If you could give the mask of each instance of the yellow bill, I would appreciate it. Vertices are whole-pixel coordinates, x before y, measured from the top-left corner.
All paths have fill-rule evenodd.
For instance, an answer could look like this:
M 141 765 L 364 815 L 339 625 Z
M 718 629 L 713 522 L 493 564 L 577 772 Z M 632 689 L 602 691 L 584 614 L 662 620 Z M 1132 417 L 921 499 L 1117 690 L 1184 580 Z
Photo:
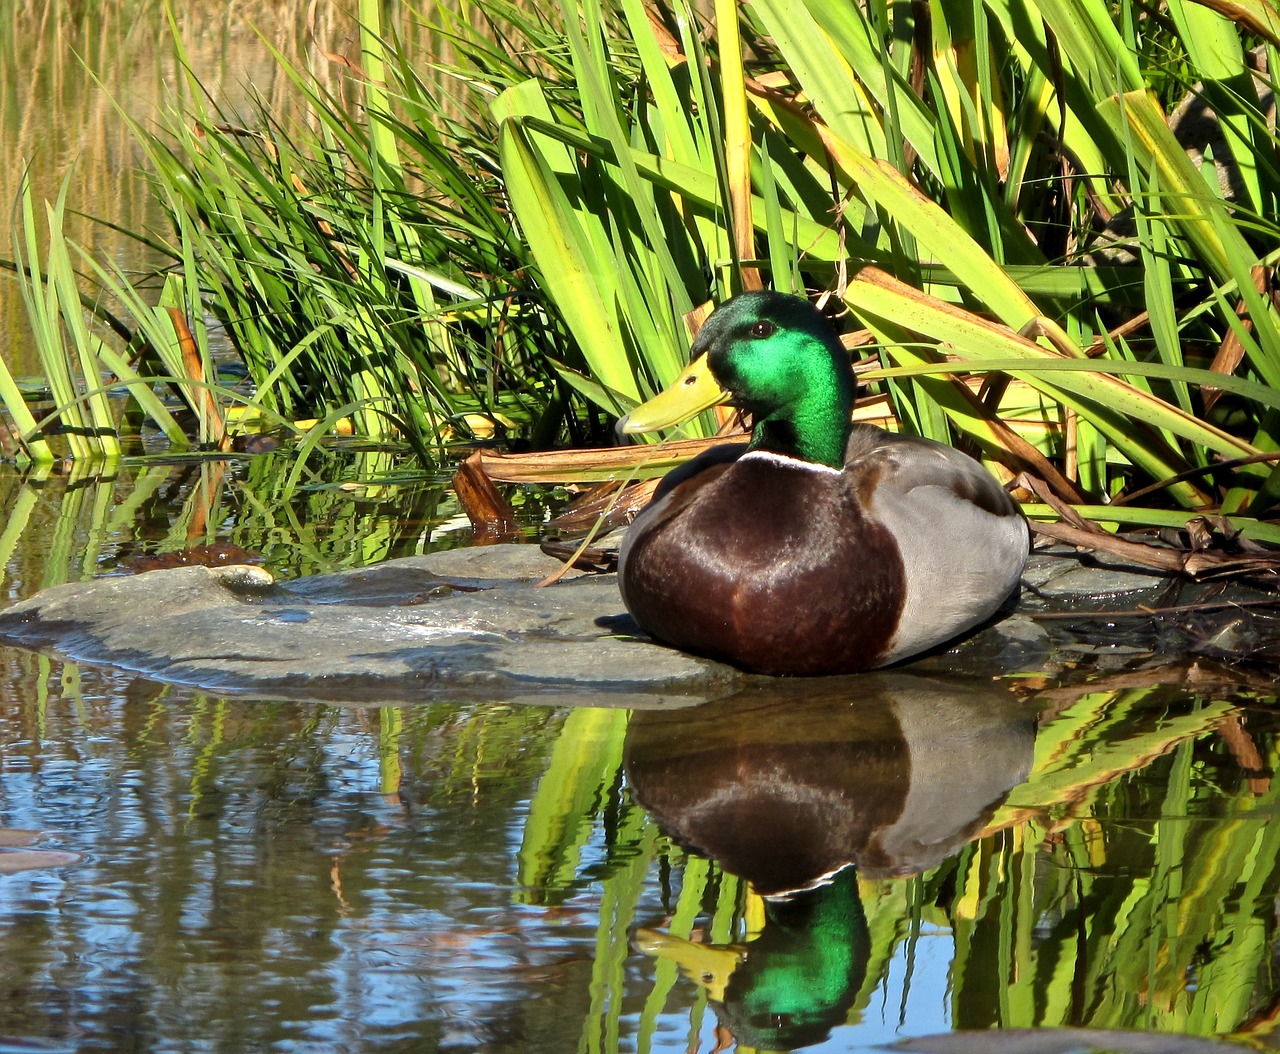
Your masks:
M 707 364 L 707 357 L 703 355 L 691 362 L 672 384 L 629 414 L 622 423 L 622 432 L 629 434 L 644 433 L 678 425 L 706 409 L 727 402 L 731 396 L 713 377 Z
M 746 957 L 745 949 L 739 945 L 713 945 L 694 942 L 646 928 L 637 928 L 632 938 L 637 949 L 647 955 L 676 962 L 687 977 L 705 989 L 712 1000 L 723 1003 L 725 990 L 733 973 Z

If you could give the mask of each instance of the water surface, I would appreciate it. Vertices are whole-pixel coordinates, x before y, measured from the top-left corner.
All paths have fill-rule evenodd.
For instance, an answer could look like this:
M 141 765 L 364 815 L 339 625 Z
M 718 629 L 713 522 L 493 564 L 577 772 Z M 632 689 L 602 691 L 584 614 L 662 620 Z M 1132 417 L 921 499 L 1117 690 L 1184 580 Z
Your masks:
M 1004 682 L 893 675 L 782 684 L 695 709 L 658 713 L 481 703 L 352 708 L 215 697 L 6 648 L 0 651 L 0 828 L 46 832 L 34 847 L 80 854 L 78 864 L 0 872 L 0 1035 L 68 1050 L 208 1050 L 711 1051 L 719 1045 L 847 1051 L 957 1029 L 1081 1026 L 1268 1039 L 1280 1002 L 1275 962 L 1280 825 L 1275 824 L 1277 723 L 1267 675 L 1203 662 L 1157 672 L 1112 668 L 1033 670 Z M 270 459 L 123 467 L 108 481 L 0 474 L 7 600 L 67 578 L 114 572 L 141 553 L 225 541 L 259 553 L 276 574 L 315 573 L 467 541 L 467 532 L 443 480 L 353 451 L 333 454 L 311 487 L 287 496 Z

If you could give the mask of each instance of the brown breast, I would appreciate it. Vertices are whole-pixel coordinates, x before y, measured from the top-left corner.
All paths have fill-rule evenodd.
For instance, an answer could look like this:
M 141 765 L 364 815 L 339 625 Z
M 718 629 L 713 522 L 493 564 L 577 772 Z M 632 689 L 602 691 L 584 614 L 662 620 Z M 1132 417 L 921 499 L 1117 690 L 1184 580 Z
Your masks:
M 901 615 L 904 573 L 895 543 L 884 529 L 865 518 L 850 494 L 846 477 L 838 473 L 756 454 L 687 481 L 669 492 L 651 520 L 662 524 L 661 531 L 639 521 L 623 571 L 622 592 L 629 611 L 645 631 L 667 644 L 729 662 L 749 671 L 773 674 L 834 674 L 873 668 L 888 649 Z

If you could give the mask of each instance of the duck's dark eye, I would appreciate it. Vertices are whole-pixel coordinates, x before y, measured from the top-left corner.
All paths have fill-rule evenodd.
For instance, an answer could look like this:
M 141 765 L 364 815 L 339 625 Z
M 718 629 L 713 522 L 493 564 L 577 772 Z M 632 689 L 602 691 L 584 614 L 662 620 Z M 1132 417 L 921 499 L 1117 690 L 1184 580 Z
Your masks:
M 754 322 L 750 330 L 751 335 L 756 338 L 766 338 L 772 335 L 775 331 L 776 327 L 772 322 L 765 320 Z

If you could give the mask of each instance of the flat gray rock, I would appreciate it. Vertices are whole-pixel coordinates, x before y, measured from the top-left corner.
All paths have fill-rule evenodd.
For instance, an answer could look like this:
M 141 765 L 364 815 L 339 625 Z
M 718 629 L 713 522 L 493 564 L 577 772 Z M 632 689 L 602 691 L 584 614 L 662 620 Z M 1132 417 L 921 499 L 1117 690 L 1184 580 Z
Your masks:
M 562 695 L 592 694 L 595 705 L 661 705 L 668 696 L 702 699 L 719 695 L 740 677 L 736 670 L 634 638 L 634 625 L 624 616 L 614 576 L 576 576 L 542 589 L 534 584 L 561 565 L 532 546 L 506 545 L 395 560 L 374 567 L 280 583 L 262 568 L 188 566 L 57 586 L 0 613 L 0 640 L 31 648 L 50 649 L 71 658 L 123 667 L 162 680 L 220 691 L 365 703 L 427 701 L 445 696 L 549 702 Z
M 53 587 L 0 613 L 0 641 L 133 670 L 157 679 L 227 693 L 362 703 L 395 703 L 453 698 L 644 707 L 682 705 L 727 695 L 755 679 L 732 668 L 659 645 L 644 637 L 623 610 L 614 575 L 574 575 L 543 589 L 535 584 L 561 565 L 532 546 L 504 545 L 450 551 L 290 582 L 279 582 L 261 568 L 188 566 Z M 913 669 L 990 677 L 1094 662 L 1113 665 L 1160 658 L 1195 647 L 1270 648 L 1276 641 L 1238 613 L 1187 636 L 1141 618 L 1138 629 L 1117 622 L 1108 609 L 1159 603 L 1176 584 L 1144 572 L 1086 561 L 1067 549 L 1034 555 L 1017 609 L 954 646 L 906 665 Z

